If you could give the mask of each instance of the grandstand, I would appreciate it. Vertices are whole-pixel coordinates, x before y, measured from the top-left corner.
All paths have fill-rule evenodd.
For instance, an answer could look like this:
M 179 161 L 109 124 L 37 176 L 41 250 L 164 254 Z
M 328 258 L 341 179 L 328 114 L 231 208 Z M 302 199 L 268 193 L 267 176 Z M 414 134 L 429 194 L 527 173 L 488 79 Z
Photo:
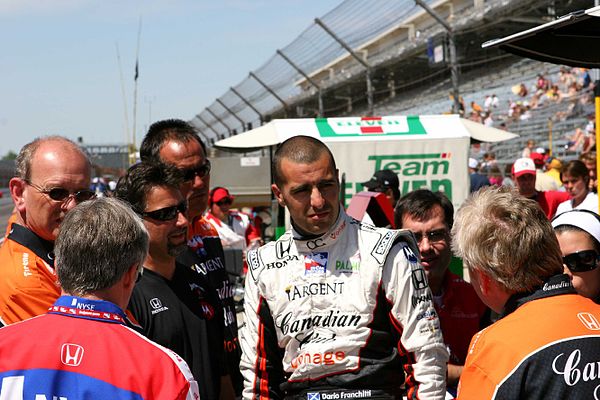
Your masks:
M 376 1 L 346 0 L 327 14 L 319 18 L 296 38 L 238 84 L 232 87 L 190 121 L 211 144 L 218 140 L 259 125 L 273 118 L 368 115 L 372 106 L 374 115 L 412 114 L 421 115 L 447 113 L 452 105 L 448 95 L 451 90 L 450 69 L 447 61 L 447 34 L 441 25 L 411 0 L 380 0 Z M 556 83 L 560 66 L 525 60 L 496 49 L 481 49 L 481 43 L 535 26 L 571 12 L 593 6 L 592 0 L 572 0 L 560 2 L 540 0 L 428 0 L 424 1 L 450 24 L 454 33 L 460 72 L 460 93 L 468 107 L 471 101 L 482 104 L 486 95 L 495 93 L 501 101 L 499 107 L 493 111 L 494 126 L 505 125 L 510 131 L 520 134 L 521 138 L 492 147 L 501 163 L 511 162 L 520 152 L 528 138 L 533 138 L 543 146 L 548 146 L 548 121 L 552 120 L 553 152 L 570 157 L 576 154 L 564 154 L 566 138 L 576 127 L 584 127 L 591 104 L 576 105 L 570 113 L 565 112 L 571 99 L 551 104 L 547 102 L 532 110 L 528 119 L 512 121 L 506 118 L 509 113 L 509 101 L 529 101 L 514 94 L 511 88 L 522 83 L 530 89 L 539 73 Z M 579 91 L 577 100 L 588 96 L 584 91 Z M 351 54 L 343 45 L 352 50 Z

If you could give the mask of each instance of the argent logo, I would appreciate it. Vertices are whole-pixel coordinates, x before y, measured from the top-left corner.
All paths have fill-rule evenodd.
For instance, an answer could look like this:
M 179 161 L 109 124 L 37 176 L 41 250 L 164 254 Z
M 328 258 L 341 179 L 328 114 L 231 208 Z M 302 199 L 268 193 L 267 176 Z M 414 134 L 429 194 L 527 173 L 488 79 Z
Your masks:
M 80 365 L 84 352 L 84 348 L 78 344 L 64 343 L 61 348 L 61 362 L 66 365 L 76 367 Z
M 154 298 L 150 300 L 150 305 L 151 305 L 153 309 L 158 309 L 162 307 L 162 303 L 161 303 L 160 299 L 156 298 Z
M 577 315 L 577 316 L 587 329 L 592 330 L 600 330 L 600 324 L 599 322 L 593 314 L 586 312 L 582 312 Z

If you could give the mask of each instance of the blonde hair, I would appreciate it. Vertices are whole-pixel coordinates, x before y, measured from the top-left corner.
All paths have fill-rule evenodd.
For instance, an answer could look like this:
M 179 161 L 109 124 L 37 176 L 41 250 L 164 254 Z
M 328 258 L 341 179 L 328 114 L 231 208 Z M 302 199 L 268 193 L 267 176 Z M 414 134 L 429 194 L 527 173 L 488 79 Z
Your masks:
M 537 203 L 520 195 L 516 190 L 505 187 L 486 187 L 474 193 L 466 200 L 458 211 L 452 231 L 452 248 L 456 255 L 463 258 L 465 265 L 470 269 L 475 269 L 484 273 L 499 283 L 509 292 L 528 292 L 539 286 L 549 277 L 562 272 L 562 257 L 559 245 L 551 225 L 544 213 Z

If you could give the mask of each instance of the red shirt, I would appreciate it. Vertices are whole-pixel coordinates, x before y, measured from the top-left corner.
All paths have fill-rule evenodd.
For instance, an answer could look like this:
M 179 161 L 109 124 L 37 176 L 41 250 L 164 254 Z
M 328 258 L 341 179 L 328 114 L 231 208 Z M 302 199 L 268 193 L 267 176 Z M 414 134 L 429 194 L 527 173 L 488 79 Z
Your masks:
M 546 215 L 548 219 L 552 219 L 555 214 L 559 204 L 565 201 L 570 199 L 570 195 L 566 192 L 554 191 L 540 191 L 542 192 L 537 192 L 536 196 L 532 199 L 536 200 Z
M 481 322 L 487 308 L 479 298 L 472 286 L 457 275 L 456 275 L 447 270 L 443 284 L 442 306 L 434 305 L 440 321 L 445 344 L 449 347 L 450 353 L 450 363 L 458 365 L 463 365 L 467 355 L 468 347 L 472 337 L 483 328 Z

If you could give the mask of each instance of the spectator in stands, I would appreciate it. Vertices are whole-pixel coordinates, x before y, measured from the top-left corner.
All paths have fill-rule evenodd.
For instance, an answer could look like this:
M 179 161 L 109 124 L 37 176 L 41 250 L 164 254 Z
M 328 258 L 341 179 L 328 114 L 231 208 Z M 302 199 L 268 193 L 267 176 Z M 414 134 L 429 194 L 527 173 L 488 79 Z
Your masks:
M 242 380 L 239 370 L 239 361 L 241 354 L 239 346 L 235 305 L 233 297 L 234 289 L 226 270 L 224 253 L 218 233 L 203 216 L 208 206 L 211 164 L 207 157 L 205 145 L 191 125 L 184 121 L 176 119 L 169 119 L 156 122 L 150 126 L 140 148 L 141 159 L 145 162 L 162 163 L 176 167 L 184 177 L 180 190 L 189 203 L 188 215 L 190 222 L 188 233 L 188 245 L 189 249 L 179 255 L 176 261 L 191 268 L 200 274 L 206 291 L 217 290 L 223 307 L 226 360 L 229 374 L 222 377 L 223 392 L 227 394 L 231 387 L 231 379 L 237 394 L 241 394 Z
M 470 180 L 470 191 L 471 193 L 478 190 L 482 187 L 490 185 L 489 179 L 484 175 L 480 174 L 478 171 L 478 164 L 479 164 L 477 160 L 473 158 L 468 158 L 468 168 Z
M 549 399 L 592 398 L 597 389 L 598 381 L 587 377 L 585 372 L 600 359 L 600 338 L 597 334 L 600 306 L 589 299 L 577 295 L 568 276 L 563 274 L 563 261 L 559 245 L 551 225 L 540 208 L 533 202 L 518 195 L 507 188 L 483 188 L 468 198 L 458 211 L 452 232 L 452 247 L 455 253 L 462 258 L 469 271 L 472 285 L 483 302 L 500 315 L 500 320 L 475 335 L 471 343 L 460 381 L 458 399 Z
M 486 95 L 484 101 L 484 110 L 486 111 L 490 111 L 492 107 L 492 98 L 490 95 Z
M 496 94 L 492 94 L 492 98 L 491 96 L 492 102 L 491 101 L 492 108 L 498 108 L 499 106 L 499 100 Z
M 94 192 L 89 189 L 91 176 L 91 165 L 87 155 L 73 142 L 58 135 L 37 139 L 25 145 L 21 150 L 16 160 L 16 176 L 9 181 L 10 192 L 17 211 L 16 222 L 12 224 L 10 233 L 0 248 L 0 324 L 7 325 L 45 313 L 60 295 L 60 289 L 57 284 L 54 266 L 53 247 L 62 221 L 67 213 L 79 203 L 94 198 Z
M 481 114 L 483 111 L 482 107 L 474 101 L 471 101 L 470 105 L 471 107 L 472 112 L 474 112 L 478 114 Z
M 555 180 L 558 185 L 562 187 L 562 183 L 560 175 L 562 170 L 562 164 L 561 160 L 555 157 L 548 157 L 546 160 L 546 170 L 545 174 L 551 177 Z
M 513 179 L 512 178 L 512 164 L 506 164 L 504 170 L 504 176 L 502 182 L 502 186 L 513 187 L 515 187 L 515 183 Z
M 177 262 L 176 257 L 187 250 L 187 200 L 180 191 L 182 177 L 178 170 L 171 166 L 141 162 L 129 168 L 125 176 L 119 180 L 115 193 L 116 197 L 126 202 L 140 215 L 149 235 L 149 246 L 148 255 L 143 263 L 144 273 L 134 289 L 128 308 L 141 326 L 143 334 L 150 339 L 176 352 L 187 362 L 199 384 L 201 398 L 219 399 L 223 363 L 223 315 L 217 292 L 206 290 L 201 275 L 188 266 Z
M 390 204 L 393 209 L 396 205 L 400 197 L 399 180 L 397 175 L 394 171 L 386 169 L 384 170 L 376 171 L 369 181 L 363 182 L 362 184 L 368 191 L 384 193 Z
M 524 158 L 530 158 L 531 156 L 531 151 L 532 153 L 534 146 L 535 148 L 535 140 L 531 139 L 529 139 L 526 144 L 526 147 L 523 149 L 521 157 Z
M 551 177 L 545 174 L 543 170 L 544 166 L 544 155 L 536 151 L 531 153 L 531 157 L 529 157 L 533 160 L 536 170 L 536 183 L 535 188 L 539 191 L 555 191 L 560 189 L 560 187 L 555 180 Z M 544 151 L 544 149 L 538 148 L 538 151 Z
M 62 294 L 45 315 L 0 329 L 0 398 L 7 399 L 38 399 L 174 399 L 182 400 L 198 398 L 198 387 L 187 365 L 178 355 L 147 340 L 125 326 L 128 321 L 125 310 L 148 250 L 148 234 L 140 220 L 131 209 L 116 199 L 105 198 L 81 204 L 65 216 L 56 243 L 56 266 Z
M 583 162 L 579 160 L 572 160 L 566 164 L 561 173 L 561 179 L 567 192 L 572 197 L 560 204 L 557 209 L 557 215 L 573 209 L 585 209 L 598 213 L 598 196 L 589 190 L 589 179 L 590 181 L 589 171 Z
M 585 166 L 589 169 L 590 178 L 589 187 L 591 192 L 597 193 L 597 170 L 596 153 L 585 153 L 580 156 L 579 159 L 584 162 Z
M 559 215 L 551 221 L 561 249 L 565 274 L 569 275 L 572 283 L 578 293 L 593 300 L 597 303 L 600 302 L 600 270 L 598 266 L 600 259 L 600 215 L 587 210 L 572 210 Z
M 251 216 L 243 212 L 231 209 L 234 198 L 225 187 L 215 187 L 210 191 L 209 198 L 209 204 L 210 208 L 206 214 L 206 219 L 214 226 L 218 233 L 224 248 L 234 248 L 245 251 L 257 248 L 262 245 L 262 241 L 259 230 L 255 226 L 254 222 Z
M 546 215 L 550 220 L 555 214 L 559 204 L 569 199 L 569 194 L 565 192 L 553 191 L 536 191 L 536 169 L 532 158 L 520 158 L 515 161 L 512 168 L 512 175 L 519 193 L 524 197 L 537 201 L 540 206 Z
M 494 164 L 489 170 L 489 177 L 490 185 L 501 186 L 502 186 L 504 178 L 498 166 L 499 165 Z
M 404 195 L 399 201 L 395 211 L 396 227 L 413 231 L 417 241 L 424 270 L 433 295 L 434 305 L 439 317 L 444 340 L 450 353 L 450 358 L 448 366 L 447 389 L 454 394 L 467 354 L 469 342 L 474 334 L 489 324 L 489 315 L 486 311 L 486 307 L 477 296 L 471 285 L 449 270 L 452 255 L 450 247 L 451 243 L 449 233 L 453 223 L 454 209 L 448 198 L 442 192 L 435 192 L 425 189 L 419 189 Z

